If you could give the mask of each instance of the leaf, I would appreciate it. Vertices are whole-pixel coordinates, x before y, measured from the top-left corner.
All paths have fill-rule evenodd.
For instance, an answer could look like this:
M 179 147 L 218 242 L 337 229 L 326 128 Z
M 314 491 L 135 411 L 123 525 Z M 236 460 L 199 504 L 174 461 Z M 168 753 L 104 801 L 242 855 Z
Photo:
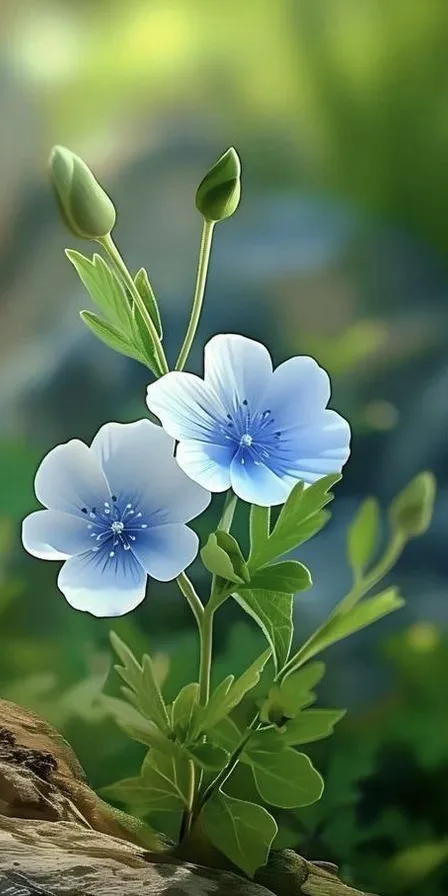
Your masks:
M 146 718 L 135 708 L 125 701 L 105 695 L 100 695 L 98 699 L 99 706 L 112 716 L 117 724 L 132 740 L 157 749 L 172 752 L 179 751 L 180 747 L 164 735 L 153 722 Z
M 209 703 L 199 712 L 196 733 L 206 732 L 224 718 L 240 703 L 244 696 L 248 692 L 258 684 L 263 669 L 271 655 L 271 649 L 268 649 L 255 660 L 251 665 L 235 682 L 232 675 L 223 680 L 211 696 Z
M 267 863 L 270 847 L 277 832 L 277 824 L 267 810 L 255 804 L 233 798 L 220 791 L 204 806 L 203 817 L 205 829 L 213 844 L 232 862 L 252 878 L 257 868 Z
M 135 693 L 137 706 L 141 713 L 156 724 L 161 731 L 168 734 L 171 730 L 170 721 L 163 697 L 155 677 L 151 660 L 148 655 L 144 655 L 141 666 L 125 643 L 112 631 L 109 636 L 113 647 L 124 665 L 114 667 L 123 679 Z
M 312 586 L 312 581 L 310 572 L 305 565 L 297 561 L 290 560 L 263 567 L 251 575 L 249 588 L 257 590 L 262 589 L 267 591 L 280 592 L 294 595 L 300 591 L 305 590 Z
M 225 717 L 212 728 L 208 730 L 208 737 L 217 745 L 223 748 L 229 753 L 233 753 L 241 738 L 241 732 L 237 726 L 229 717 Z
M 268 538 L 270 533 L 270 527 L 271 507 L 263 507 L 256 505 L 252 505 L 250 512 L 250 555 L 255 554 L 257 549 L 257 545 L 263 545 Z
M 295 746 L 316 741 L 327 737 L 333 734 L 335 724 L 343 718 L 345 714 L 346 710 L 332 710 L 318 709 L 299 712 L 297 716 L 286 723 L 284 731 L 279 735 L 288 745 Z
M 115 274 L 100 255 L 94 254 L 91 260 L 74 250 L 66 250 L 66 254 L 73 265 L 95 304 L 100 308 L 108 320 L 120 331 L 124 331 L 124 337 L 130 334 L 130 307 L 123 287 Z
M 259 625 L 272 648 L 274 663 L 277 672 L 282 668 L 288 657 L 291 645 L 293 630 L 292 612 L 293 608 L 293 598 L 292 594 L 262 590 L 254 590 L 243 588 L 231 594 L 240 605 Z
M 158 361 L 152 336 L 138 306 L 134 302 L 131 312 L 131 318 L 134 342 L 138 349 L 140 358 L 148 367 L 153 372 L 158 375 L 162 373 Z
M 324 624 L 321 630 L 309 639 L 299 650 L 294 658 L 297 662 L 292 663 L 292 668 L 296 668 L 321 651 L 398 609 L 402 607 L 405 603 L 404 599 L 400 596 L 396 588 L 392 587 L 372 597 L 363 600 L 346 612 L 337 613 Z
M 141 268 L 137 273 L 134 279 L 135 285 L 155 326 L 158 336 L 162 340 L 163 335 L 162 324 L 158 304 L 150 283 L 148 275 L 145 269 Z
M 183 742 L 187 741 L 191 730 L 195 714 L 198 708 L 199 690 L 199 684 L 194 682 L 184 686 L 174 701 L 171 708 L 172 728 L 179 740 Z
M 211 573 L 219 576 L 231 582 L 238 583 L 248 582 L 250 577 L 248 569 L 240 548 L 235 538 L 228 533 L 223 531 L 217 530 L 216 532 L 211 533 L 205 545 L 202 549 L 200 553 L 203 564 Z
M 357 579 L 367 567 L 372 559 L 379 538 L 380 518 L 379 504 L 375 498 L 370 497 L 363 501 L 348 530 L 347 547 L 348 559 Z
M 309 487 L 305 488 L 304 483 L 300 482 L 293 488 L 286 502 L 283 506 L 273 530 L 266 538 L 266 520 L 260 515 L 255 519 L 252 529 L 252 536 L 253 540 L 248 564 L 251 571 L 258 569 L 273 560 L 292 550 L 318 532 L 325 524 L 329 518 L 328 514 L 321 509 L 332 500 L 334 496 L 328 491 L 342 478 L 340 474 L 331 474 L 323 477 Z
M 289 748 L 277 753 L 262 753 L 258 752 L 250 753 L 250 740 L 246 753 L 250 760 L 256 786 L 262 798 L 271 805 L 284 808 L 294 808 L 309 805 L 319 800 L 322 794 L 324 785 L 323 779 L 306 755 Z
M 188 746 L 188 753 L 193 759 L 197 763 L 206 770 L 220 770 L 225 766 L 229 758 L 229 752 L 219 746 L 206 742 L 208 743 L 199 743 Z
M 287 676 L 281 683 L 279 687 L 279 699 L 285 715 L 292 718 L 305 706 L 309 705 L 314 702 L 315 696 L 312 689 L 323 677 L 325 673 L 325 666 L 323 662 L 316 661 L 307 664 L 298 670 Z
M 96 337 L 110 348 L 119 353 L 142 362 L 142 358 L 140 353 L 131 342 L 127 340 L 126 336 L 114 326 L 104 319 L 89 311 L 81 311 L 80 315 L 83 321 Z
M 101 792 L 129 805 L 141 806 L 147 810 L 162 812 L 182 811 L 188 804 L 189 772 L 187 759 L 177 759 L 151 749 L 144 761 L 140 777 L 124 779 L 109 787 L 103 788 Z

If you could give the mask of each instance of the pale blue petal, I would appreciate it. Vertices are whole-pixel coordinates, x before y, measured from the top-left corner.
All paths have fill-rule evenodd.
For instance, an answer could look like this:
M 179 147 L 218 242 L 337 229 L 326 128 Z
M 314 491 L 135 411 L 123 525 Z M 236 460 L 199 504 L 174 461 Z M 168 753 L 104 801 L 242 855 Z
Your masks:
M 201 514 L 211 501 L 211 494 L 192 481 L 180 468 L 174 456 L 174 440 L 164 430 L 146 419 L 129 424 L 109 423 L 101 428 L 93 440 L 91 448 L 101 464 L 107 478 L 112 494 L 123 504 L 130 503 L 142 512 L 146 523 L 152 521 L 156 525 L 167 522 L 186 522 Z
M 69 558 L 62 567 L 58 579 L 58 586 L 71 606 L 79 610 L 88 612 L 97 617 L 111 617 L 124 615 L 134 609 L 145 597 L 147 574 L 132 553 L 129 551 L 125 553 L 119 552 L 111 559 L 106 552 L 90 552 Z
M 170 581 L 177 577 L 185 568 L 191 564 L 197 555 L 199 546 L 198 536 L 187 526 L 180 524 L 171 524 L 148 529 L 140 534 L 131 549 L 142 566 L 151 577 L 160 581 Z
M 263 506 L 271 506 L 282 503 L 286 500 L 291 488 L 290 484 L 262 463 L 256 461 L 249 455 L 239 451 L 232 462 L 230 473 L 233 491 L 244 501 Z
M 79 514 L 83 508 L 99 505 L 111 498 L 105 477 L 95 456 L 85 444 L 77 439 L 53 448 L 43 460 L 37 472 L 35 482 L 35 492 L 38 499 L 42 504 L 50 509 Z
M 330 473 L 339 473 L 348 459 L 350 452 L 350 427 L 347 421 L 336 412 L 331 410 L 325 410 L 312 425 L 305 427 L 297 427 L 286 432 L 286 436 L 281 438 L 278 444 L 278 451 L 272 459 L 272 466 L 279 475 L 286 474 L 291 475 L 296 479 L 302 479 L 307 482 L 312 482 L 321 476 Z
M 74 554 L 80 554 L 90 548 L 90 533 L 87 527 L 88 523 L 86 519 L 58 511 L 44 510 L 32 513 L 24 519 L 22 526 L 22 541 L 25 548 L 32 555 L 42 559 L 57 560 L 65 559 Z
M 226 490 L 230 487 L 230 467 L 235 451 L 235 446 L 225 446 L 204 442 L 186 440 L 179 443 L 176 452 L 176 459 L 182 470 L 197 483 L 213 492 L 220 492 Z
M 236 407 L 246 400 L 253 414 L 263 405 L 263 397 L 272 375 L 272 361 L 267 348 L 260 343 L 242 336 L 233 334 L 221 334 L 212 338 L 205 347 L 204 362 L 204 374 L 205 382 L 216 394 L 228 414 Z
M 175 439 L 196 439 L 206 441 L 219 442 L 222 435 L 225 412 L 218 398 L 210 387 L 196 375 L 182 372 L 170 372 L 148 386 L 147 391 L 147 405 L 150 411 L 158 417 L 167 433 Z
M 305 425 L 321 414 L 330 399 L 330 381 L 327 373 L 317 363 L 312 357 L 300 356 L 291 358 L 277 367 L 273 374 L 268 388 L 264 394 L 264 402 L 271 411 L 275 421 L 276 430 L 283 430 L 297 426 Z

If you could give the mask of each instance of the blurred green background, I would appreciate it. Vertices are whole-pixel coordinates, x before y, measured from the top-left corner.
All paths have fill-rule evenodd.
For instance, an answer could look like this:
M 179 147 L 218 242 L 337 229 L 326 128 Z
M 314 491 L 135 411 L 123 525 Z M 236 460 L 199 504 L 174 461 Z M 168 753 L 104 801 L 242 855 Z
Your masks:
M 327 529 L 299 553 L 312 569 L 315 587 L 296 602 L 297 636 L 302 638 L 342 596 L 349 579 L 345 556 L 346 528 L 362 497 L 373 492 L 385 503 L 420 469 L 433 468 L 440 486 L 433 528 L 407 550 L 394 577 L 408 599 L 407 609 L 329 652 L 321 703 L 350 708 L 336 735 L 312 751 L 328 782 L 323 803 L 283 819 L 278 845 L 295 845 L 309 857 L 336 861 L 348 880 L 375 892 L 421 896 L 443 896 L 448 890 L 448 649 L 447 625 L 448 425 L 448 5 L 445 0 L 173 0 L 3 0 L 0 9 L 0 547 L 0 694 L 41 712 L 71 740 L 95 788 L 136 772 L 142 754 L 93 705 L 110 667 L 109 623 L 72 611 L 55 587 L 57 567 L 25 556 L 19 538 L 21 517 L 34 507 L 33 477 L 39 459 L 57 442 L 76 436 L 90 440 L 102 422 L 143 417 L 146 370 L 99 345 L 81 324 L 77 311 L 90 305 L 62 251 L 66 245 L 86 251 L 63 230 L 45 176 L 46 157 L 53 143 L 64 143 L 87 159 L 119 207 L 117 239 L 132 269 L 147 265 L 162 305 L 169 358 L 174 360 L 188 318 L 201 224 L 193 202 L 195 188 L 208 167 L 230 143 L 236 146 L 243 160 L 244 194 L 238 215 L 217 228 L 201 341 L 220 331 L 238 331 L 267 342 L 277 362 L 291 354 L 311 353 L 333 374 L 333 406 L 350 419 L 354 432 L 353 452 Z M 189 614 L 174 585 L 151 584 L 145 605 L 112 626 L 137 652 L 151 648 L 170 694 L 196 673 L 197 645 Z M 216 676 L 260 650 L 259 637 L 235 607 L 224 608 L 218 629 Z M 191 369 L 201 370 L 201 344 L 191 357 Z M 200 531 L 211 526 L 219 511 L 214 504 Z M 191 572 L 203 594 L 206 583 L 195 567 Z

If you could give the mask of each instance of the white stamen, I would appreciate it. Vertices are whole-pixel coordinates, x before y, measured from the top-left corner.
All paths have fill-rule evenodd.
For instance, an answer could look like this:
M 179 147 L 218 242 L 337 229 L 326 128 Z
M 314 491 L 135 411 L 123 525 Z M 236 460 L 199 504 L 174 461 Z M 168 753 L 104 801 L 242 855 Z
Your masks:
M 123 522 L 121 521 L 114 521 L 111 525 L 111 531 L 119 535 L 123 532 L 125 527 Z
M 253 437 L 248 433 L 244 433 L 240 440 L 240 445 L 245 447 L 249 447 L 252 445 L 253 441 Z

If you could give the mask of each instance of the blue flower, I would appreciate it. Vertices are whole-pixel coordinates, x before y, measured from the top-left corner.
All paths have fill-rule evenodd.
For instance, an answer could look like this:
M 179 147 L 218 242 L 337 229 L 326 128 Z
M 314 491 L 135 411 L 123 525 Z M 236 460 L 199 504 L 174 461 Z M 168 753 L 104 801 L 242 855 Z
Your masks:
M 185 523 L 200 514 L 210 503 L 210 493 L 194 483 L 180 469 L 173 455 L 174 441 L 160 428 L 146 419 L 129 424 L 108 423 L 99 430 L 90 448 L 77 439 L 57 446 L 44 458 L 36 474 L 35 489 L 37 498 L 47 509 L 32 513 L 23 521 L 22 538 L 25 549 L 36 557 L 54 560 L 65 560 L 58 577 L 58 586 L 72 607 L 99 616 L 120 616 L 135 608 L 144 599 L 148 575 L 160 581 L 171 581 L 194 560 L 198 550 L 198 537 Z
M 230 488 L 246 502 L 267 506 L 283 503 L 298 479 L 310 484 L 326 474 L 339 472 L 349 456 L 350 426 L 337 412 L 326 408 L 330 397 L 330 382 L 327 373 L 310 357 L 292 357 L 274 370 L 268 350 L 260 343 L 238 335 L 225 334 L 213 337 L 205 347 L 204 379 L 188 373 L 170 372 L 147 388 L 147 402 L 149 409 L 158 416 L 165 430 L 179 442 L 175 456 L 181 468 L 196 482 L 216 493 Z

